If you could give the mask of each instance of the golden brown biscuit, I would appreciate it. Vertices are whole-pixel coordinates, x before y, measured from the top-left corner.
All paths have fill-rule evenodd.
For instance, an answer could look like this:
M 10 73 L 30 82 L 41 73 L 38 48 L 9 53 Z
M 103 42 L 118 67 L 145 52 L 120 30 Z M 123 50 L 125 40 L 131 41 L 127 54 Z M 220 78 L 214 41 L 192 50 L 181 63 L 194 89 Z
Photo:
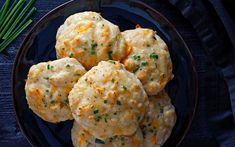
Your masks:
M 73 116 L 79 124 L 91 134 L 97 138 L 104 139 L 114 136 L 127 135 L 131 135 L 137 130 L 139 123 L 142 119 L 146 111 L 148 104 L 148 98 L 144 90 L 140 81 L 135 77 L 133 73 L 128 72 L 123 65 L 115 61 L 111 60 L 109 61 L 101 61 L 98 65 L 94 67 L 83 76 L 79 79 L 77 83 L 72 90 L 69 95 L 69 102 Z
M 144 87 L 147 94 L 150 95 L 155 95 L 163 89 L 168 82 L 170 80 L 173 78 L 172 69 L 172 63 L 170 57 L 170 55 L 168 51 L 167 46 L 163 40 L 158 36 L 156 34 L 153 30 L 140 28 L 136 28 L 138 29 L 124 31 L 122 34 L 127 43 L 129 49 L 128 50 L 129 54 L 127 58 L 123 62 L 127 70 L 134 73 L 142 83 Z
M 119 27 L 113 24 L 106 20 L 99 14 L 95 12 L 91 12 L 83 12 L 74 14 L 67 18 L 65 22 L 58 30 L 56 38 L 56 52 L 58 58 L 69 57 L 73 57 L 77 59 L 86 69 L 90 69 L 92 67 L 96 65 L 101 61 L 106 60 L 121 60 L 126 56 L 125 43 L 122 39 L 120 32 Z
M 149 98 L 150 102 L 148 112 L 140 126 L 141 126 L 142 131 L 144 136 L 144 147 L 151 147 L 162 146 L 167 139 L 170 135 L 173 127 L 174 127 L 176 120 L 176 115 L 174 107 L 171 103 L 171 101 L 167 93 L 163 91 L 156 96 L 153 96 Z
M 73 86 L 77 81 L 86 71 L 82 65 L 74 58 L 64 58 L 59 60 L 40 63 L 31 67 L 28 74 L 28 78 L 25 86 L 26 98 L 30 109 L 40 117 L 46 121 L 54 123 L 67 120 L 72 119 L 72 115 L 69 107 L 68 100 L 68 95 Z

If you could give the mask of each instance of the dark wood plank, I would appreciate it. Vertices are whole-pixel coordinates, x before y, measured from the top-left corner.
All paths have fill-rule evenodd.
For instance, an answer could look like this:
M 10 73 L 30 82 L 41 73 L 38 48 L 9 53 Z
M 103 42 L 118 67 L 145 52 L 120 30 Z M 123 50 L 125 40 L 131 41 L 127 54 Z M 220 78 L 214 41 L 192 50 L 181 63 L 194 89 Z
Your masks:
M 15 56 L 24 38 L 25 37 L 32 26 L 32 25 L 22 33 L 6 50 L 1 53 L 0 54 L 0 146 L 2 147 L 6 147 L 19 146 L 26 147 L 31 146 L 21 132 L 15 118 L 15 115 L 12 101 L 11 86 L 11 71 Z M 32 17 L 34 24 L 44 15 L 51 10 L 61 4 L 65 2 L 67 2 L 67 0 L 58 0 L 54 1 L 50 0 L 39 0 L 41 1 L 36 1 L 35 6 L 37 9 L 37 11 Z M 0 7 L 2 6 L 5 1 L 6 0 L 0 0 Z
M 26 140 L 22 134 L 20 130 L 16 121 L 15 116 L 12 100 L 12 96 L 10 91 L 11 87 L 10 83 L 11 79 L 11 72 L 12 64 L 7 63 L 0 63 L 0 84 L 1 82 L 0 89 L 0 136 L 0 146 L 12 146 L 17 143 L 19 145 L 29 146 L 28 142 Z

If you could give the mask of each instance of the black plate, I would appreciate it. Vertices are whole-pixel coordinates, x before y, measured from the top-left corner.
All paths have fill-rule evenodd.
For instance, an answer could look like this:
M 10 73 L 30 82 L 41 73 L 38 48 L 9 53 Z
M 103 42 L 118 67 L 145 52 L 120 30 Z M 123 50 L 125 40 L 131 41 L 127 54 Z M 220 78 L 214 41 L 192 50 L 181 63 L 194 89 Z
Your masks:
M 28 107 L 25 97 L 24 87 L 29 69 L 32 65 L 40 62 L 57 59 L 56 58 L 54 46 L 55 46 L 55 38 L 57 29 L 65 20 L 69 16 L 74 13 L 89 10 L 100 12 L 103 17 L 116 24 L 119 25 L 121 30 L 134 29 L 137 24 L 157 31 L 160 36 L 165 40 L 168 45 L 173 63 L 173 70 L 175 77 L 167 86 L 166 89 L 171 97 L 178 116 L 177 122 L 170 137 L 167 141 L 164 146 L 178 146 L 187 132 L 191 124 L 195 112 L 197 101 L 197 77 L 194 65 L 193 59 L 188 48 L 182 38 L 171 23 L 163 16 L 158 12 L 145 4 L 141 2 L 129 1 L 110 1 L 100 3 L 95 1 L 90 2 L 85 0 L 83 1 L 70 1 L 53 10 L 43 17 L 31 30 L 24 40 L 15 60 L 12 77 L 13 97 L 16 115 L 21 129 L 29 141 L 34 146 L 54 146 L 58 147 L 63 146 L 67 147 L 72 146 L 70 131 L 72 125 L 72 121 L 68 121 L 56 124 L 52 124 L 44 121 L 35 115 Z

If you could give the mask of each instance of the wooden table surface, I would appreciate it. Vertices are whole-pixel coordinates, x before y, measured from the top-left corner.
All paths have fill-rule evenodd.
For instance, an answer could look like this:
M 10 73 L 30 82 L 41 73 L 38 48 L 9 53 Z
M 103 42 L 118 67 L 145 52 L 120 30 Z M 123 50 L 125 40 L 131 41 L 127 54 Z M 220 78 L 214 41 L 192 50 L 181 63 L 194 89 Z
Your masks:
M 23 39 L 26 35 L 28 31 L 32 26 L 32 25 L 20 35 L 4 52 L 0 53 L 0 146 L 3 147 L 10 147 L 15 146 L 24 147 L 31 146 L 21 132 L 16 121 L 15 116 L 12 100 L 11 90 L 11 73 L 12 67 L 14 60 L 14 58 L 21 44 Z M 57 6 L 58 6 L 63 3 L 69 1 L 67 0 L 37 0 L 34 6 L 37 8 L 37 12 L 32 16 L 34 25 L 37 20 L 38 20 L 45 14 Z M 6 0 L 0 0 L 0 7 L 2 6 L 5 1 Z

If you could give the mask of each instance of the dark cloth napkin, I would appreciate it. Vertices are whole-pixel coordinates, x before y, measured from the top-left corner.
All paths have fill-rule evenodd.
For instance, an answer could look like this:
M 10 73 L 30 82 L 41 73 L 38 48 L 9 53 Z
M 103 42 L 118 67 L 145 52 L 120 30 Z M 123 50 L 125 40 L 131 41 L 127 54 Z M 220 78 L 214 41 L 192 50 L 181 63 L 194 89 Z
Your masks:
M 231 16 L 234 7 L 233 6 L 232 0 L 167 0 L 143 0 L 148 4 L 160 12 L 176 27 L 188 46 L 195 60 L 199 83 L 199 98 L 197 112 L 191 128 L 180 146 L 185 147 L 201 147 L 205 146 L 210 147 L 222 146 L 227 147 L 235 147 L 235 125 L 234 123 L 235 109 L 235 50 L 234 46 L 235 42 L 235 33 L 234 16 Z M 23 136 L 18 127 L 15 118 L 11 97 L 11 82 L 10 77 L 13 60 L 20 45 L 28 30 L 26 30 L 10 47 L 0 54 L 0 139 L 0 146 L 6 147 L 15 145 L 20 146 L 29 146 L 29 144 Z M 47 12 L 57 6 L 68 1 L 66 0 L 57 0 L 55 1 L 41 0 L 36 2 L 35 6 L 38 8 L 38 12 L 34 16 L 33 20 L 35 21 L 42 17 Z M 1 6 L 5 0 L 0 0 L 0 4 Z
M 214 111 L 208 111 L 208 119 L 209 127 L 211 131 L 215 137 L 217 142 L 222 146 L 235 146 L 235 82 L 235 25 L 232 19 L 232 12 L 227 9 L 234 3 L 227 1 L 225 2 L 221 0 L 200 0 L 202 1 L 194 0 L 189 1 L 187 0 L 169 0 L 170 3 L 178 8 L 183 16 L 191 23 L 197 34 L 203 47 L 215 68 L 216 68 L 218 74 L 220 75 L 216 81 L 223 80 L 224 85 L 225 87 L 220 86 L 218 82 L 216 86 L 221 88 L 215 89 L 210 92 L 219 94 L 217 90 L 221 91 L 221 93 L 227 93 L 227 97 L 220 97 L 217 95 L 213 98 L 211 94 L 208 98 L 208 102 L 211 102 L 206 107 L 210 108 Z M 212 84 L 213 86 L 214 81 L 212 82 L 208 80 L 205 84 Z M 205 93 L 210 93 L 209 89 Z

